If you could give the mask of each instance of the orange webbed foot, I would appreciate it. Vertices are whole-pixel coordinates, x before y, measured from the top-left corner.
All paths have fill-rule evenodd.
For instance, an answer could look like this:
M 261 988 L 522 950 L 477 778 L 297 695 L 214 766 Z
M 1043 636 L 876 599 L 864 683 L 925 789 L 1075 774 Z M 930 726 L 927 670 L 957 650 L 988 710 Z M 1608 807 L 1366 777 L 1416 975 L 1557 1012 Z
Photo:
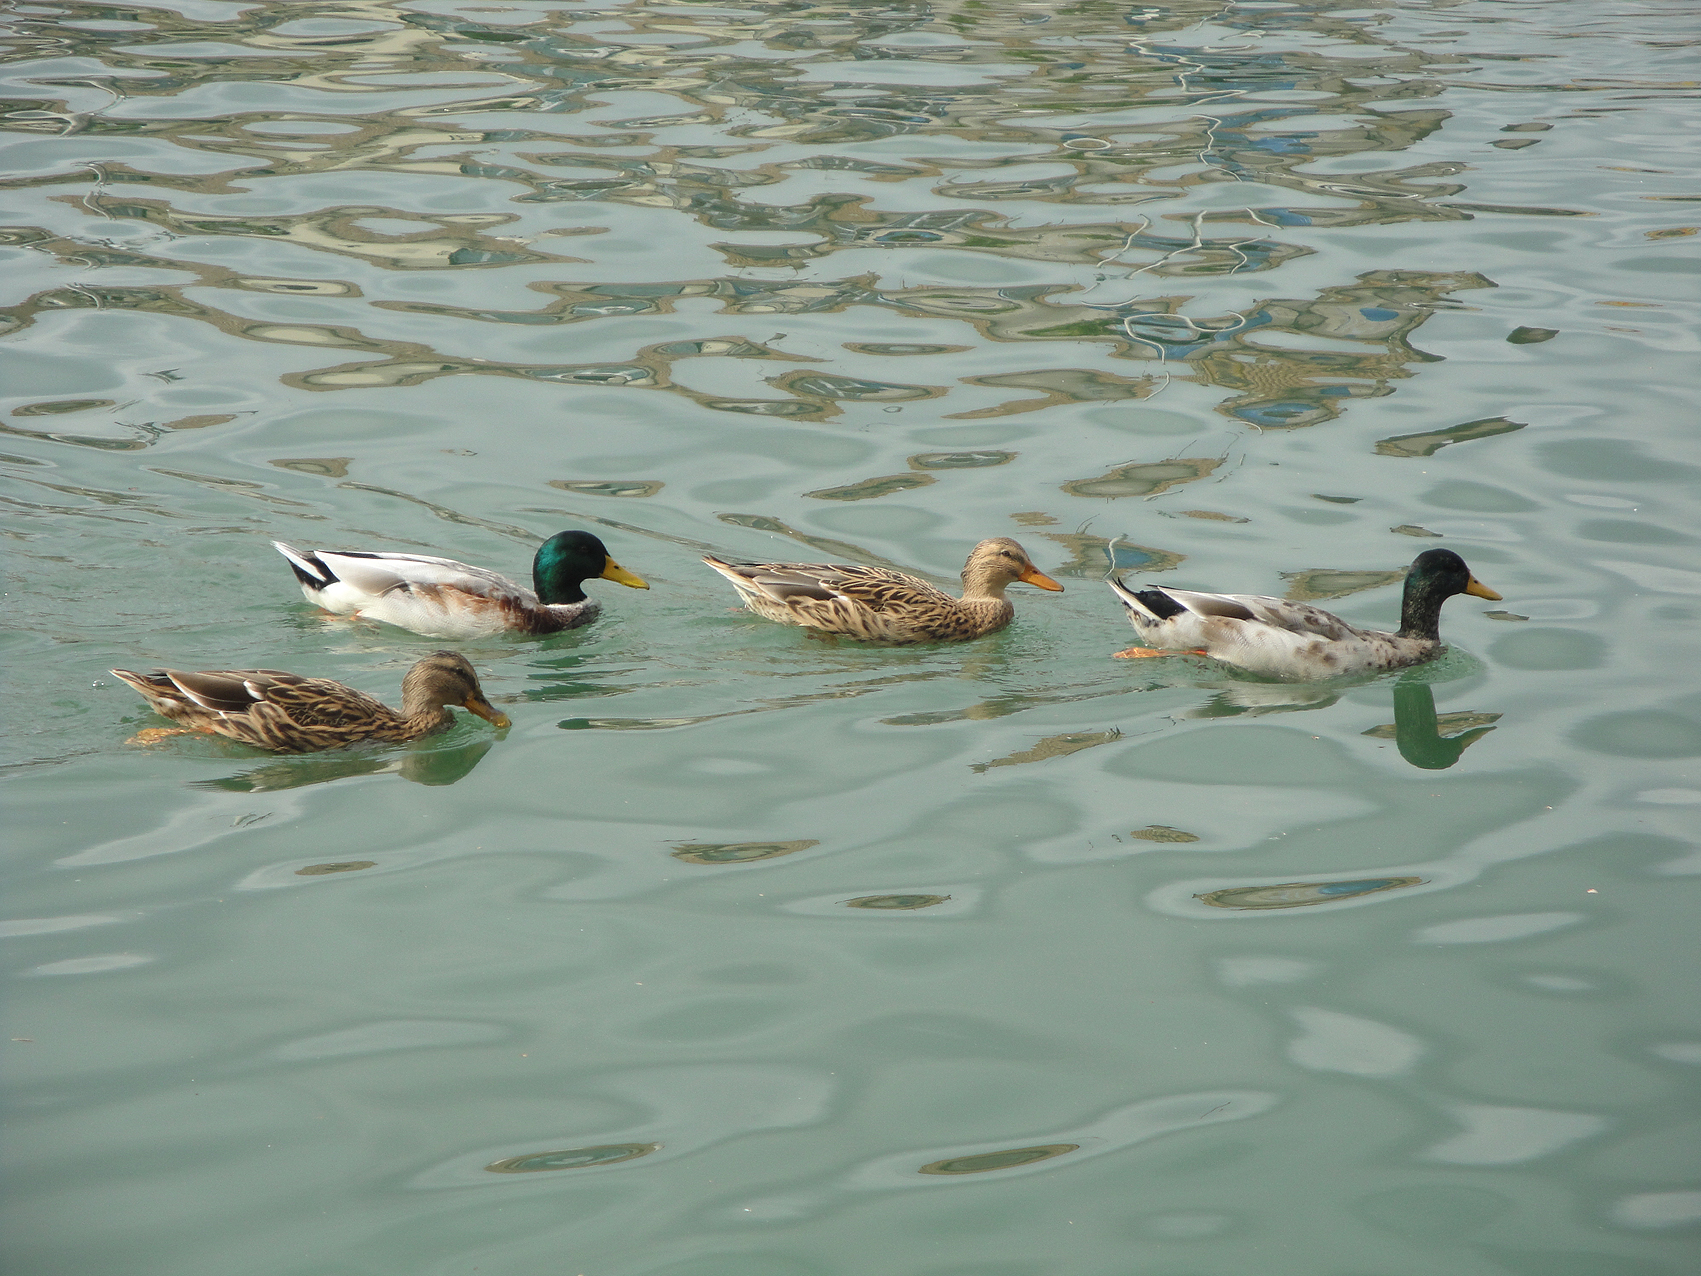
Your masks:
M 1209 654 L 1203 649 L 1158 649 L 1135 646 L 1112 654 L 1114 658 L 1143 658 L 1166 657 L 1185 655 L 1207 656 Z

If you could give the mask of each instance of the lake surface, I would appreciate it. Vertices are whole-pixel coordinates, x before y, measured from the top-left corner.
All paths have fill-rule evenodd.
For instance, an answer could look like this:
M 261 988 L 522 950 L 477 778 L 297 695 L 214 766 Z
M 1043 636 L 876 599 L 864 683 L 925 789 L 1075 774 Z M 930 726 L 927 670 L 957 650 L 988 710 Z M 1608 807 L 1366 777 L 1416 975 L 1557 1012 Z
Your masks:
M 0 347 L 5 555 L 8 1271 L 139 1276 L 1680 1276 L 1701 1263 L 1695 896 L 1701 805 L 1696 59 L 1694 6 L 1660 2 L 1202 3 L 241 3 L 16 4 L 6 14 Z M 158 720 L 107 668 L 264 666 L 338 678 L 395 702 L 402 672 L 439 641 L 318 616 L 268 543 L 442 554 L 525 578 L 537 542 L 568 526 L 595 530 L 650 592 L 592 583 L 606 613 L 588 630 L 463 645 L 512 729 L 468 718 L 423 745 L 281 759 L 208 737 L 127 743 Z M 1449 654 L 1423 670 L 1341 684 L 1263 683 L 1196 659 L 1112 660 L 1134 637 L 1102 579 L 1316 599 L 1355 623 L 1394 627 L 1402 567 L 1429 546 L 1456 548 L 1505 601 L 1448 603 Z M 748 615 L 698 557 L 885 563 L 951 583 L 975 540 L 1016 535 L 1064 594 L 1015 587 L 1015 623 L 970 644 L 887 649 L 825 640 Z

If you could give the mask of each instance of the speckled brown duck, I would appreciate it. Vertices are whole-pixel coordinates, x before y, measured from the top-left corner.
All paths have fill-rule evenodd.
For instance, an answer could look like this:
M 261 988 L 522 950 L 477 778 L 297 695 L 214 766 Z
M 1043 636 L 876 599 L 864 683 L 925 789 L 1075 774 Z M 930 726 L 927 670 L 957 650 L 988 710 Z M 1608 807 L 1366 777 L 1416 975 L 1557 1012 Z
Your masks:
M 446 705 L 459 705 L 503 728 L 510 720 L 487 701 L 471 664 L 458 652 L 439 651 L 417 662 L 403 679 L 400 714 L 371 696 L 333 680 L 264 669 L 186 672 L 169 669 L 150 674 L 116 669 L 110 671 L 142 695 L 155 712 L 182 725 L 176 729 L 153 728 L 137 736 L 144 744 L 187 730 L 214 733 L 257 747 L 284 752 L 306 752 L 333 749 L 365 741 L 406 742 L 446 729 L 454 720 Z
M 1036 569 L 1021 545 L 1010 538 L 985 539 L 974 547 L 962 572 L 963 597 L 955 598 L 917 577 L 886 569 L 860 565 L 781 563 L 731 563 L 706 555 L 703 561 L 733 584 L 746 608 L 765 618 L 862 640 L 890 644 L 970 640 L 998 631 L 1010 623 L 1015 609 L 1004 592 L 1011 583 L 1024 582 L 1049 591 L 1061 591 L 1063 587 Z

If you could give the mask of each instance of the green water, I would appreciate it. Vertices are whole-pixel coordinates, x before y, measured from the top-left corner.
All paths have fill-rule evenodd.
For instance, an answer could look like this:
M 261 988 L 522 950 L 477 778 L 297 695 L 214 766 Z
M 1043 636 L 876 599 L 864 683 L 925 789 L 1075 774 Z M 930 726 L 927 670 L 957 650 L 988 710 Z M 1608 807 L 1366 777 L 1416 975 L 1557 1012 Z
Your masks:
M 240 3 L 166 0 L 141 5 L 19 4 L 6 12 L 0 390 L 5 516 L 7 1269 L 22 1276 L 1680 1276 L 1700 1264 L 1694 892 L 1701 747 L 1697 570 L 1695 14 L 1680 2 L 1180 3 Z M 282 759 L 209 738 L 126 743 L 157 720 L 107 668 L 267 666 L 338 678 L 388 699 L 432 639 L 317 617 L 268 543 L 432 552 L 525 577 L 535 544 L 567 526 L 593 529 L 651 591 L 593 583 L 605 616 L 580 632 L 464 645 L 511 730 L 470 718 L 422 745 Z M 1262 684 L 1194 660 L 1111 660 L 1133 637 L 1102 579 L 1315 598 L 1357 624 L 1393 625 L 1401 567 L 1434 545 L 1456 548 L 1505 601 L 1447 604 L 1448 655 L 1422 671 L 1347 684 Z M 825 641 L 748 615 L 698 557 L 884 562 L 950 582 L 975 540 L 1013 534 L 1066 593 L 1014 588 L 1015 623 L 972 644 L 885 649 Z

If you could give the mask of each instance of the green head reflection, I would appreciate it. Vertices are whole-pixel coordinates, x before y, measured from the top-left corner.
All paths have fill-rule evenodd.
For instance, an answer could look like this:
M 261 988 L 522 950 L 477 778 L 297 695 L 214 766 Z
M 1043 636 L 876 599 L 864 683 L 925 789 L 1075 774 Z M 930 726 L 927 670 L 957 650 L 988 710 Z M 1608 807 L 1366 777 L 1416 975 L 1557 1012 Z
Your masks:
M 1454 766 L 1465 749 L 1491 731 L 1501 715 L 1496 713 L 1462 712 L 1437 716 L 1431 686 L 1425 681 L 1410 679 L 1397 683 L 1393 690 L 1395 724 L 1370 729 L 1365 735 L 1381 738 L 1392 736 L 1402 757 L 1413 766 L 1432 771 Z

